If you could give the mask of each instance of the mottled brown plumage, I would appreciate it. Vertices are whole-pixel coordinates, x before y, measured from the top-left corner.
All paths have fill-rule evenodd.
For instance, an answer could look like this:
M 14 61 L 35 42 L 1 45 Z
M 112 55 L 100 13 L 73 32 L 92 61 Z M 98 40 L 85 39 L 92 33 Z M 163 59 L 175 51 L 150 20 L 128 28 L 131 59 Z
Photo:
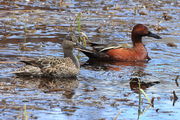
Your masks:
M 54 57 L 49 57 L 35 58 L 31 58 L 27 60 L 22 60 L 21 62 L 25 63 L 26 65 L 18 70 L 14 72 L 12 72 L 19 76 L 26 76 L 43 77 L 51 77 L 58 78 L 75 77 L 79 73 L 79 69 L 80 67 L 78 59 L 73 54 L 73 48 L 75 44 L 71 41 L 64 40 L 62 44 L 64 53 L 64 58 Z

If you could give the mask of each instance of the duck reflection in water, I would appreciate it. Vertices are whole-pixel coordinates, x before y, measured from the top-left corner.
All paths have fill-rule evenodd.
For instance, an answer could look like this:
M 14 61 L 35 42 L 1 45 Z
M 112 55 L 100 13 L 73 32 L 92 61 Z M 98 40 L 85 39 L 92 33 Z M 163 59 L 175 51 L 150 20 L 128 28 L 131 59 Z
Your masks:
M 141 89 L 146 90 L 148 88 L 160 83 L 159 81 L 155 81 L 151 79 L 153 79 L 151 74 L 147 73 L 144 72 L 144 69 L 140 68 L 142 69 L 135 70 L 132 74 L 129 82 L 130 86 L 130 89 L 136 93 L 139 93 L 140 88 Z M 143 79 L 147 79 L 146 81 Z
M 98 70 L 102 69 L 103 70 L 107 71 L 111 70 L 116 71 L 120 71 L 124 69 L 125 67 L 129 66 L 136 67 L 140 67 L 145 68 L 146 66 L 146 62 L 122 62 L 114 61 L 110 62 L 110 61 L 107 62 L 103 61 L 99 61 L 89 60 L 87 61 L 83 64 L 81 66 L 89 69 Z
M 130 89 L 138 94 L 139 90 L 141 88 L 142 89 L 144 90 L 155 85 L 160 83 L 161 82 L 152 80 L 152 75 L 148 73 L 147 73 L 143 70 L 146 68 L 147 64 L 147 62 L 116 62 L 118 61 L 110 62 L 96 61 L 96 62 L 93 60 L 89 60 L 83 65 L 82 66 L 87 68 L 88 69 L 96 70 L 96 71 L 100 70 L 109 71 L 120 71 L 127 68 L 124 68 L 130 66 L 130 67 L 126 69 L 129 69 L 130 75 L 129 81 Z M 140 88 L 139 88 L 139 86 L 140 84 Z M 147 79 L 148 78 L 150 79 Z M 147 80 L 144 80 L 145 79 Z
M 53 78 L 55 79 L 49 78 L 37 78 L 21 77 L 16 77 L 14 80 L 15 83 L 19 83 L 24 86 L 28 88 L 33 88 L 38 89 L 44 92 L 45 93 L 58 93 L 62 94 L 62 98 L 64 96 L 65 98 L 70 99 L 74 96 L 75 92 L 75 89 L 78 88 L 79 82 L 77 78 Z
M 131 90 L 137 93 L 139 93 L 139 89 L 143 89 L 144 90 L 150 87 L 160 83 L 159 81 L 153 81 L 145 82 L 143 81 L 139 78 L 130 78 L 130 82 L 129 82 Z

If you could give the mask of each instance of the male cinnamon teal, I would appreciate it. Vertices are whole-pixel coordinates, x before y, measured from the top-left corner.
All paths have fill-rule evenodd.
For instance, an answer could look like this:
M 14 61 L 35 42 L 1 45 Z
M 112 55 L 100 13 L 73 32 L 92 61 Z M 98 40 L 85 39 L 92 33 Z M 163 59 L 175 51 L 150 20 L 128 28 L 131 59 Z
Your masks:
M 134 61 L 132 62 L 139 61 L 146 61 L 150 59 L 148 55 L 148 53 L 143 43 L 142 42 L 142 37 L 147 36 L 152 37 L 157 39 L 161 39 L 161 37 L 149 31 L 147 27 L 142 24 L 138 24 L 136 25 L 135 25 L 132 31 L 131 36 L 132 41 L 133 45 L 132 47 L 128 46 L 113 44 L 107 44 L 109 45 L 102 44 L 90 43 L 90 45 L 92 48 L 93 49 L 88 49 L 82 46 L 81 45 L 78 49 L 91 59 L 97 59 L 101 61 Z
M 64 40 L 62 44 L 63 49 L 64 53 L 64 58 L 54 57 L 50 57 L 34 58 L 26 60 L 20 61 L 26 64 L 25 66 L 14 72 L 12 72 L 16 74 L 19 76 L 27 76 L 44 77 L 50 77 L 59 78 L 74 77 L 79 73 L 80 65 L 78 60 L 76 56 L 74 55 L 73 54 L 73 49 L 75 45 L 75 43 L 71 41 L 65 40 Z

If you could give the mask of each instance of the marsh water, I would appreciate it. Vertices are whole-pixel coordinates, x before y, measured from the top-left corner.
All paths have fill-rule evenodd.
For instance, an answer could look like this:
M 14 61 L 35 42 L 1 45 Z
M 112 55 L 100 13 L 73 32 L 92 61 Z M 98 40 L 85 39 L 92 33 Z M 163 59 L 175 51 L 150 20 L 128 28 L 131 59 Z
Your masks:
M 178 98 L 180 95 L 179 81 L 180 67 L 180 20 L 180 2 L 177 0 L 0 0 L 0 120 L 13 120 L 20 119 L 27 120 L 32 120 L 36 119 L 41 120 L 124 120 L 133 120 L 137 119 L 148 120 L 179 120 L 180 110 L 180 103 Z M 111 64 L 101 62 L 92 64 L 87 63 L 88 58 L 83 54 L 75 50 L 75 54 L 80 56 L 81 69 L 77 79 L 58 79 L 26 78 L 16 77 L 12 72 L 25 65 L 19 61 L 23 58 L 29 58 L 47 56 L 58 56 L 63 57 L 61 43 L 65 36 L 72 32 L 81 32 L 85 33 L 90 41 L 101 43 L 107 43 L 111 42 L 122 43 L 131 43 L 130 35 L 133 26 L 139 23 L 147 25 L 149 30 L 160 35 L 163 39 L 155 39 L 146 37 L 142 39 L 148 51 L 151 60 L 147 63 L 134 63 L 122 62 Z M 141 87 L 144 92 L 139 93 L 139 82 L 136 80 L 141 80 Z

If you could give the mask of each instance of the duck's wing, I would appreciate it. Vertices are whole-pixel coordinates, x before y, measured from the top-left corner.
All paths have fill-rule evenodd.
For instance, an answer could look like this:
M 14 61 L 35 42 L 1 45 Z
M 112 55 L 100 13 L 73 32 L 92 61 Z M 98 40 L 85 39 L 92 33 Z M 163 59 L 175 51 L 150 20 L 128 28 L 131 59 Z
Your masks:
M 78 50 L 79 50 L 84 53 L 84 54 L 90 58 L 96 58 L 94 59 L 99 58 L 101 59 L 108 58 L 108 54 L 107 56 L 106 51 L 111 49 L 126 48 L 130 48 L 133 46 L 129 44 L 119 44 L 115 43 L 105 44 L 101 44 L 90 42 L 88 42 L 88 44 L 90 47 L 91 48 L 87 48 L 81 45 L 78 45 Z
M 88 45 L 93 48 L 93 50 L 97 51 L 98 52 L 102 52 L 110 49 L 125 48 L 132 48 L 132 45 L 131 44 L 127 44 L 123 43 L 125 44 L 120 44 L 113 42 L 112 42 L 108 44 L 104 44 L 92 42 L 88 42 Z
M 52 66 L 42 68 L 42 71 L 45 76 L 59 78 L 74 77 L 79 73 L 79 69 L 77 68 L 76 67 L 72 60 L 69 58 L 61 58 L 63 59 L 59 59 L 59 64 L 54 64 L 56 65 Z
M 52 58 L 27 58 L 20 61 L 21 62 L 22 62 L 26 64 L 26 65 L 20 68 L 15 71 L 12 72 L 12 73 L 17 75 L 18 76 L 22 76 L 22 77 L 26 76 L 30 76 L 41 77 L 43 74 L 42 69 L 43 67 L 47 67 L 52 66 L 50 62 Z
M 11 72 L 12 73 L 17 75 L 18 76 L 23 76 L 21 77 L 30 76 L 34 76 L 38 77 L 42 76 L 42 73 L 40 68 L 38 67 L 36 67 L 31 65 L 27 65 L 15 71 Z
M 77 49 L 83 53 L 88 57 L 92 59 L 99 59 L 100 57 L 100 59 L 108 57 L 104 52 L 100 52 L 95 50 L 96 49 L 89 49 L 85 47 L 78 47 Z
M 132 48 L 132 45 L 130 44 L 122 44 L 112 43 L 107 45 L 98 52 L 101 52 L 112 49 L 125 48 Z
M 41 68 L 44 67 L 53 66 L 57 64 L 61 64 L 63 62 L 63 58 L 55 57 L 42 57 L 38 58 L 30 58 L 19 61 L 25 63 L 27 65 L 29 65 Z
M 13 73 L 19 76 L 27 76 L 44 77 L 63 77 L 74 76 L 78 73 L 79 69 L 77 69 L 75 65 L 71 59 L 70 58 L 66 58 L 50 57 L 45 57 L 41 58 L 35 59 L 30 59 L 22 61 L 20 61 L 26 64 L 25 66 L 21 68 L 16 71 L 12 72 Z
M 75 48 L 82 52 L 87 56 L 90 58 L 95 57 L 96 57 L 96 51 L 93 50 L 95 49 L 89 48 L 88 48 L 78 43 L 77 44 L 77 48 Z

